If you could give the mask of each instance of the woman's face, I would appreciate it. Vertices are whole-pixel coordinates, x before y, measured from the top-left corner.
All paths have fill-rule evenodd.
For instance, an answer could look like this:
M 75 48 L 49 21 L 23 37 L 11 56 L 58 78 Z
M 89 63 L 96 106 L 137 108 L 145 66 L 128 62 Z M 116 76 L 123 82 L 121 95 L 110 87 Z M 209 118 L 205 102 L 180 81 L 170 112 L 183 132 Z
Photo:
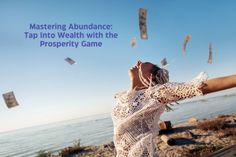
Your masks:
M 140 80 L 139 76 L 139 72 L 142 72 L 142 76 L 146 79 L 148 80 L 150 78 L 151 72 L 152 69 L 154 65 L 152 63 L 146 62 L 142 63 L 139 59 L 134 66 L 130 68 L 128 72 L 131 79 L 134 80 Z

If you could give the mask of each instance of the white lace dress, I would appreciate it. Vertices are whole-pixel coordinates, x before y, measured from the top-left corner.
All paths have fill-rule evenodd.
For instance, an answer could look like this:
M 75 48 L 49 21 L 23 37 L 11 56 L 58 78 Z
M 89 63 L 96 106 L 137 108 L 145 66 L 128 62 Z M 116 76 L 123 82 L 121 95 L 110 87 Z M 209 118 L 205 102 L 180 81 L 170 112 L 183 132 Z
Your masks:
M 198 89 L 207 78 L 207 73 L 199 73 L 201 74 L 192 81 L 185 83 L 167 83 L 162 85 L 158 85 L 151 87 L 147 89 L 136 91 L 127 91 L 119 93 L 115 96 L 117 102 L 112 112 L 112 116 L 114 127 L 114 142 L 116 149 L 117 153 L 117 157 L 152 157 L 157 156 L 154 143 L 153 142 L 153 138 L 159 133 L 158 123 L 160 116 L 164 111 L 167 104 L 173 102 L 184 99 L 189 98 L 196 96 L 202 95 L 202 91 Z

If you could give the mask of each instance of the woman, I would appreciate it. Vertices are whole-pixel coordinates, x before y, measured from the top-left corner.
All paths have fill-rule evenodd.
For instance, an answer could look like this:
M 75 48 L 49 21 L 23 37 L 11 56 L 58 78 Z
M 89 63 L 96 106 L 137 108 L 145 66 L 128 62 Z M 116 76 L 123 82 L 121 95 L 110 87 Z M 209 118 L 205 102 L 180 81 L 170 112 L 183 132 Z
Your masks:
M 197 78 L 190 82 L 186 83 L 169 83 L 169 78 L 168 71 L 148 62 L 143 63 L 139 61 L 129 70 L 130 82 L 130 89 L 127 91 L 119 93 L 116 96 L 117 103 L 113 109 L 112 116 L 114 127 L 114 142 L 117 153 L 117 157 L 152 157 L 157 156 L 153 139 L 159 133 L 158 122 L 161 114 L 164 112 L 165 108 L 170 108 L 166 105 L 179 100 L 181 100 L 210 93 L 234 87 L 236 87 L 236 75 L 235 75 L 207 80 L 207 76 L 205 73 L 201 73 Z

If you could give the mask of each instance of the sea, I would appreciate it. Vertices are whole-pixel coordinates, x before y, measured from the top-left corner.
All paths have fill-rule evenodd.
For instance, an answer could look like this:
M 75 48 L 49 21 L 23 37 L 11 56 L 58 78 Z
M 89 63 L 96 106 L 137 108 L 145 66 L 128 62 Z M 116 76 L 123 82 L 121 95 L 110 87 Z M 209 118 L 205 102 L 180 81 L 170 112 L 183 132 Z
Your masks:
M 37 126 L 8 132 L 0 133 L 0 157 L 32 157 L 36 156 L 40 150 L 54 152 L 54 153 L 61 149 L 72 145 L 78 143 L 79 140 L 82 145 L 98 145 L 107 143 L 112 141 L 113 133 L 113 125 L 110 112 L 105 114 L 95 115 L 76 119 L 53 123 L 45 125 Z M 189 118 L 194 117 L 201 119 L 214 117 L 221 114 L 230 114 L 236 112 L 236 94 L 230 94 L 226 95 L 200 99 L 189 102 L 181 102 L 173 106 L 173 111 L 169 112 L 164 112 L 160 119 L 163 120 L 170 120 L 172 124 L 176 124 L 184 122 Z

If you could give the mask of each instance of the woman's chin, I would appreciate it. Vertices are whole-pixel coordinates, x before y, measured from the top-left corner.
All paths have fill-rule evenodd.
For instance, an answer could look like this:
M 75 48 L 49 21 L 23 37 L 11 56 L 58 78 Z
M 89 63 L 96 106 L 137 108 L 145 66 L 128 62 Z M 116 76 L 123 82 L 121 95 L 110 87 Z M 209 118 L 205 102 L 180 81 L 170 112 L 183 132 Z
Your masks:
M 128 73 L 131 78 L 138 77 L 138 69 L 134 67 L 131 67 L 128 71 Z
M 132 67 L 127 71 L 134 73 L 137 69 L 133 67 Z
M 132 69 L 129 69 L 128 71 L 128 75 L 131 76 L 133 75 L 132 72 L 133 74 Z

